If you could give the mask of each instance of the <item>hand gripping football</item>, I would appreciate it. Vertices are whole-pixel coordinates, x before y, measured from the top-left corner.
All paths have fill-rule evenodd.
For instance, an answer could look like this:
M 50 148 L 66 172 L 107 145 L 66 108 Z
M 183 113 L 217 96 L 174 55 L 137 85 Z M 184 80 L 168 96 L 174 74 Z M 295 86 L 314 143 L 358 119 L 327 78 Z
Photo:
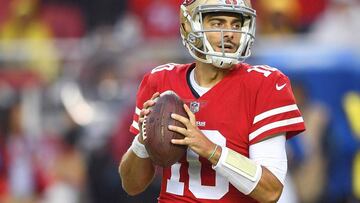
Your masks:
M 142 132 L 145 145 L 147 151 L 150 157 L 154 164 L 164 167 L 170 166 L 178 161 L 186 152 L 187 146 L 179 145 L 175 145 L 171 143 L 171 139 L 181 139 L 185 137 L 183 135 L 168 129 L 168 125 L 174 125 L 184 127 L 183 124 L 171 118 L 171 113 L 175 113 L 188 118 L 187 114 L 183 107 L 183 101 L 172 91 L 166 91 L 160 95 L 155 102 L 155 105 L 150 108 L 150 113 L 146 116 L 142 126 Z

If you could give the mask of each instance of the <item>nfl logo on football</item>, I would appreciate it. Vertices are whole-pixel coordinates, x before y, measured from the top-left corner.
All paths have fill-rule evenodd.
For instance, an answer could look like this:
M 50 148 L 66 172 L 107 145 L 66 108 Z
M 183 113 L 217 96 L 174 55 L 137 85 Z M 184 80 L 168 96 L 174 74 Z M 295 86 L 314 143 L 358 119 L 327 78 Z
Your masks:
M 191 102 L 190 105 L 190 109 L 192 113 L 195 113 L 199 111 L 200 109 L 200 103 L 198 102 Z

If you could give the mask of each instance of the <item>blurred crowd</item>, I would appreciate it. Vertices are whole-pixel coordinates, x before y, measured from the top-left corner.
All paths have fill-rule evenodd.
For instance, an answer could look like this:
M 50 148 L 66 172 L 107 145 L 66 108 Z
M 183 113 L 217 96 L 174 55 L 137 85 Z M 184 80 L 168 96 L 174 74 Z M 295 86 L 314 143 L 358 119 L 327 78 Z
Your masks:
M 159 65 L 170 62 L 183 63 L 192 61 L 190 57 L 182 46 L 179 35 L 178 11 L 181 0 L 0 0 L 0 203 L 20 203 L 143 202 L 155 202 L 161 185 L 158 179 L 141 195 L 132 198 L 122 190 L 117 168 L 122 155 L 128 148 L 133 138 L 128 129 L 132 122 L 136 90 L 144 72 Z M 271 50 L 271 42 L 281 39 L 305 39 L 311 43 L 325 44 L 340 50 L 350 48 L 360 53 L 360 0 L 252 0 L 257 13 L 257 38 L 259 46 Z M 354 180 L 352 189 L 341 187 L 339 193 L 332 192 L 336 182 L 330 174 L 340 172 L 331 170 L 332 159 L 331 142 L 327 137 L 330 133 L 328 109 L 322 103 L 313 102 L 301 82 L 295 81 L 293 88 L 307 125 L 307 132 L 289 142 L 289 175 L 282 200 L 287 203 L 298 202 L 308 203 L 327 202 L 360 202 L 360 172 L 345 173 Z M 360 101 L 359 92 L 349 95 L 349 113 L 355 129 L 359 129 Z M 256 57 L 260 50 L 255 49 L 252 62 L 261 63 Z M 358 136 L 356 140 L 360 141 L 360 130 L 353 130 Z M 358 155 L 358 167 L 360 171 L 360 159 Z

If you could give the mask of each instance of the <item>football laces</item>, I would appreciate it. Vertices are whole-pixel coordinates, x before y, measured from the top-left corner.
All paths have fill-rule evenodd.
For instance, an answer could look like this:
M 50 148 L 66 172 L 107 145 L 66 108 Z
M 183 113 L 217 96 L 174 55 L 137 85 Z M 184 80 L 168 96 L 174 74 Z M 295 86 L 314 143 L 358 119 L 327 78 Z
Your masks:
M 143 140 L 145 140 L 147 138 L 146 133 L 146 127 L 147 117 L 145 114 L 144 119 L 144 121 L 142 123 L 142 127 L 141 131 L 142 133 L 141 132 Z

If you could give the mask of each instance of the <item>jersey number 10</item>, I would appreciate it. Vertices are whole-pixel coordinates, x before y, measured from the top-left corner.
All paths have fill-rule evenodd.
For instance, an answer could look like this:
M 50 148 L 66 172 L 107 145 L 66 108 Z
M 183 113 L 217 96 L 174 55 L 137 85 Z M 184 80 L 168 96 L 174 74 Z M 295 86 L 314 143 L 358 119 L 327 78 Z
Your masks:
M 188 148 L 187 155 L 187 159 L 189 166 L 188 170 L 189 180 L 189 189 L 193 194 L 196 198 L 203 199 L 212 199 L 216 200 L 222 198 L 229 190 L 229 180 L 215 172 L 215 186 L 207 186 L 201 184 L 201 163 L 199 160 L 199 155 L 198 155 Z M 167 181 L 166 192 L 178 195 L 184 195 L 184 188 L 185 186 L 183 182 L 180 182 L 180 171 L 181 163 L 176 163 L 171 166 L 171 177 Z M 201 130 L 211 141 L 220 145 L 221 146 L 226 146 L 226 140 L 224 136 L 218 131 L 212 130 Z

